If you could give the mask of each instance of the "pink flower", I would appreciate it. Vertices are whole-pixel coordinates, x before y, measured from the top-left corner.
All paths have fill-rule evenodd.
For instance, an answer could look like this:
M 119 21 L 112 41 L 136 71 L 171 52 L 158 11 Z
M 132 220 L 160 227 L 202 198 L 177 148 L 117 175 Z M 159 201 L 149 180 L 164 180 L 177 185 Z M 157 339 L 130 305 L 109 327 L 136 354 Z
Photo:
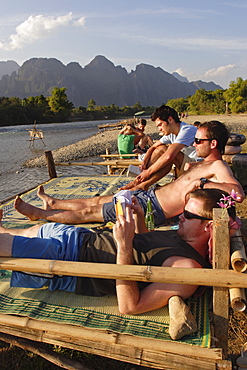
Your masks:
M 241 197 L 237 196 L 237 191 L 236 193 L 234 189 L 233 188 L 230 194 L 231 198 L 235 200 L 241 199 L 239 198 Z
M 235 206 L 235 200 L 239 199 L 238 195 L 237 197 L 237 192 L 236 192 L 233 190 L 232 190 L 229 196 L 224 196 L 226 195 L 222 194 L 222 199 L 221 197 L 220 202 L 217 203 L 220 207 L 225 209 L 229 208 L 233 206 Z

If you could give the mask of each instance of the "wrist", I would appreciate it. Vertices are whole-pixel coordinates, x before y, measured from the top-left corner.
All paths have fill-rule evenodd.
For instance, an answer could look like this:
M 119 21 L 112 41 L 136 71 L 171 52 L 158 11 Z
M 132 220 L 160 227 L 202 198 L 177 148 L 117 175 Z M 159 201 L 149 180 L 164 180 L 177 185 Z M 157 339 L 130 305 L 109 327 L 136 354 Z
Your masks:
M 200 186 L 199 184 L 200 189 L 203 189 L 206 183 L 208 183 L 208 179 L 202 177 L 201 179 L 200 177 Z
M 132 253 L 130 254 L 127 253 L 127 250 L 125 253 L 123 250 L 121 254 L 121 252 L 119 253 L 118 251 L 117 256 L 116 262 L 117 264 L 128 265 L 132 265 L 133 263 L 133 257 Z

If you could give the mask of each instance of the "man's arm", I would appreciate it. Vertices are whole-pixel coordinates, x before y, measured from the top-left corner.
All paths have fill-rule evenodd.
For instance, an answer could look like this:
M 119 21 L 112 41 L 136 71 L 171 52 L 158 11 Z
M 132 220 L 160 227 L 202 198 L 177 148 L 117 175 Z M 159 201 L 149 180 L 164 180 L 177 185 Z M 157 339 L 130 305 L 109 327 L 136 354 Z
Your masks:
M 145 170 L 153 152 L 158 146 L 163 145 L 165 145 L 160 142 L 160 140 L 159 140 L 155 142 L 147 151 L 145 155 L 145 157 L 143 161 L 141 166 L 138 166 L 142 169 L 140 170 Z
M 133 215 L 135 226 L 135 233 L 137 234 L 141 233 L 145 233 L 149 232 L 148 228 L 146 227 L 145 218 L 144 212 L 137 199 L 135 196 L 132 196 L 132 205 L 130 206 L 133 211 Z
M 221 160 L 218 160 L 211 163 L 208 167 L 204 166 L 202 171 L 198 172 L 198 178 L 195 179 L 189 182 L 188 185 L 181 190 L 181 200 L 184 201 L 187 194 L 199 188 L 200 188 L 200 178 L 203 177 L 208 179 L 207 183 L 204 184 L 204 188 L 214 188 L 226 191 L 230 194 L 233 189 L 237 194 L 238 199 L 236 200 L 241 203 L 245 199 L 245 195 L 241 185 L 234 176 L 230 168 L 227 163 Z
M 237 193 L 238 199 L 236 201 L 241 202 L 245 199 L 245 195 L 243 189 L 241 185 L 234 176 L 229 166 L 226 162 L 219 160 L 213 163 L 214 172 L 215 176 L 209 181 L 204 186 L 204 188 L 217 188 L 225 191 L 229 193 L 233 190 Z
M 179 152 L 183 149 L 185 145 L 183 144 L 178 143 L 174 143 L 169 145 L 167 149 L 163 155 L 161 155 L 159 159 L 144 171 L 137 177 L 140 182 L 144 181 L 150 178 L 153 174 L 157 172 L 161 169 L 167 164 L 171 164 Z
M 140 291 L 136 281 L 123 280 L 117 279 L 116 282 L 116 287 L 119 311 L 124 314 L 138 314 L 154 310 L 167 305 L 168 301 L 171 296 L 178 295 L 184 300 L 193 294 L 198 286 L 161 283 L 150 283 L 147 287 Z M 133 265 L 133 258 L 132 243 L 134 236 L 134 221 L 129 207 L 127 206 L 126 219 L 121 215 L 113 229 L 114 237 L 117 243 L 117 264 L 124 265 Z M 175 257 L 171 257 L 164 262 L 162 266 L 171 267 L 188 267 L 192 268 L 197 267 L 202 267 L 196 262 L 187 258 Z

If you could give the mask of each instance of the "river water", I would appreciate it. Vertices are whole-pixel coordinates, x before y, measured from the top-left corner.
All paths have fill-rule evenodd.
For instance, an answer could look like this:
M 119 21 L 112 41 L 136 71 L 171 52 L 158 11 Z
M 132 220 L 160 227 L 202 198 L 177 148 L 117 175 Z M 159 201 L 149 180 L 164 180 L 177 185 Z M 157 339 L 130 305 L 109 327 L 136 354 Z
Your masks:
M 92 121 L 46 124 L 38 124 L 36 128 L 42 130 L 44 134 L 44 139 L 45 147 L 40 139 L 34 141 L 34 147 L 30 146 L 28 130 L 32 129 L 31 125 L 10 126 L 0 127 L 0 202 L 23 191 L 48 180 L 48 172 L 46 167 L 38 168 L 22 168 L 22 164 L 27 160 L 44 154 L 45 151 L 58 149 L 60 147 L 71 144 L 89 137 L 98 132 L 98 125 L 116 122 L 120 120 L 113 120 L 111 121 Z M 76 175 L 83 174 L 83 171 L 91 171 L 87 168 L 86 170 L 82 167 L 72 173 Z M 66 171 L 69 175 L 68 167 L 59 167 L 57 174 L 59 175 Z

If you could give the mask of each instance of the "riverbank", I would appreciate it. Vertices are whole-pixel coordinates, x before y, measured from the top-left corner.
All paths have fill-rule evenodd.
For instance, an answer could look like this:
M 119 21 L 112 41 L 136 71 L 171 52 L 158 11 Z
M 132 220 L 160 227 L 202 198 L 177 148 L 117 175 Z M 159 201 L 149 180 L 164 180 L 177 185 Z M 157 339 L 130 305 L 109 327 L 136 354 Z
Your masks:
M 84 140 L 79 141 L 73 144 L 62 147 L 53 151 L 53 155 L 55 162 L 64 162 L 80 160 L 83 158 L 89 158 L 98 156 L 105 153 L 106 147 L 112 152 L 117 152 L 117 138 L 119 130 L 117 129 L 108 129 L 110 130 L 100 131 L 94 135 Z M 185 122 L 192 124 L 196 121 L 205 122 L 203 121 L 218 120 L 225 123 L 231 132 L 241 133 L 247 129 L 247 114 L 235 115 L 225 115 L 192 115 L 184 119 Z M 46 164 L 45 156 L 43 155 L 24 162 L 23 167 L 28 167 L 28 168 L 45 166 Z M 159 139 L 159 135 L 155 123 L 148 119 L 145 132 L 151 136 L 155 140 Z

